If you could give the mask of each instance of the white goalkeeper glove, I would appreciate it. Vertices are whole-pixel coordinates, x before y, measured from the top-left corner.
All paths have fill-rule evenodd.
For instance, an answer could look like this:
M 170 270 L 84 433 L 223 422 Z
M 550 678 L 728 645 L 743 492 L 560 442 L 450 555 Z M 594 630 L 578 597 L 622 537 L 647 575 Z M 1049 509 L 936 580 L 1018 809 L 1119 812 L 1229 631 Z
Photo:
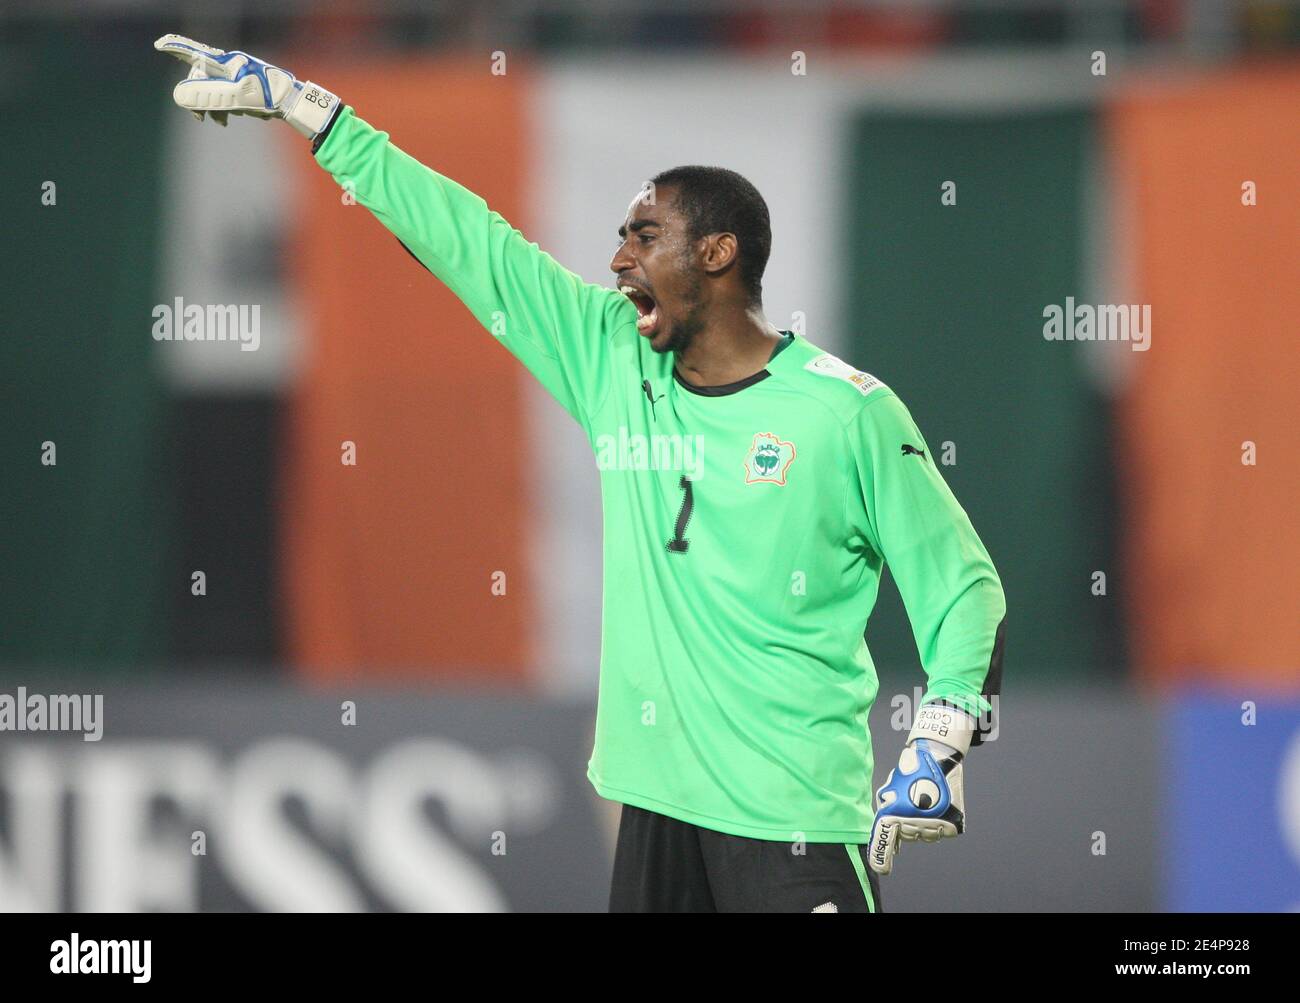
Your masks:
M 175 34 L 167 34 L 154 41 L 155 49 L 173 55 L 191 67 L 188 77 L 176 85 L 172 96 L 178 105 L 192 112 L 199 121 L 207 114 L 224 127 L 230 114 L 283 119 L 304 136 L 312 139 L 324 129 L 342 105 L 336 95 L 310 82 L 300 82 L 288 71 L 261 61 L 241 51 L 226 52 Z
M 963 711 L 952 707 L 930 703 L 921 707 L 896 768 L 891 770 L 884 784 L 876 792 L 876 815 L 868 851 L 868 865 L 879 874 L 890 874 L 901 840 L 935 842 L 942 838 L 960 835 L 965 829 L 962 765 L 975 729 L 975 720 Z

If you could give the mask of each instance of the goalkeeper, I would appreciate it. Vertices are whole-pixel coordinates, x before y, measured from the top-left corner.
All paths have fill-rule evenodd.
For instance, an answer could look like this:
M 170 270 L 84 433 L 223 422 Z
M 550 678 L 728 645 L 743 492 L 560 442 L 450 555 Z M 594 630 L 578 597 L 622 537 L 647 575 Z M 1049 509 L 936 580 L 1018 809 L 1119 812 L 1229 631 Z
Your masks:
M 610 897 L 612 911 L 880 911 L 878 875 L 889 873 L 901 841 L 956 836 L 965 829 L 962 772 L 966 754 L 992 728 L 990 699 L 1000 687 L 1005 601 L 997 572 L 906 408 L 888 386 L 764 318 L 760 289 L 771 241 L 767 204 L 747 180 L 722 168 L 682 167 L 661 174 L 629 204 L 613 260 L 617 291 L 585 282 L 556 263 L 471 192 L 406 155 L 331 92 L 260 60 L 168 34 L 154 44 L 191 67 L 173 93 L 179 106 L 224 125 L 229 113 L 283 119 L 309 140 L 318 163 L 338 180 L 514 354 L 582 427 L 594 447 L 625 440 L 702 444 L 691 465 L 601 463 L 604 534 L 603 634 L 595 744 L 587 775 L 600 795 L 623 804 Z M 887 563 L 905 603 L 929 684 L 901 757 L 873 798 L 868 714 L 879 685 L 863 634 Z

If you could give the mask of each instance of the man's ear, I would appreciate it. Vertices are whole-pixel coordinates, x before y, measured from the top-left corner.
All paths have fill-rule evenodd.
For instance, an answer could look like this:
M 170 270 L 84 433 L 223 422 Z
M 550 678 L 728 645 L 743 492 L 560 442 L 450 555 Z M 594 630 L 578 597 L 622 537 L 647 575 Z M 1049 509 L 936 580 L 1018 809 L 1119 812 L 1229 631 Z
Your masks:
M 709 235 L 704 238 L 705 245 L 701 252 L 701 265 L 708 274 L 718 274 L 725 271 L 738 259 L 738 241 L 734 234 L 727 232 Z

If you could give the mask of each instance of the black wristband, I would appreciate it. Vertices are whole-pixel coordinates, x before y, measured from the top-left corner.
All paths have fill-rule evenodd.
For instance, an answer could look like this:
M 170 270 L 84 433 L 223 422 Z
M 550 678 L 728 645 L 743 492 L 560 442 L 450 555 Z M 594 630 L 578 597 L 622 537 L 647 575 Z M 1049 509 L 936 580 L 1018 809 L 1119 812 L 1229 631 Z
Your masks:
M 317 134 L 313 140 L 311 151 L 314 156 L 317 153 L 330 133 L 334 125 L 337 121 L 343 110 L 346 106 L 343 102 L 339 101 L 326 124 Z

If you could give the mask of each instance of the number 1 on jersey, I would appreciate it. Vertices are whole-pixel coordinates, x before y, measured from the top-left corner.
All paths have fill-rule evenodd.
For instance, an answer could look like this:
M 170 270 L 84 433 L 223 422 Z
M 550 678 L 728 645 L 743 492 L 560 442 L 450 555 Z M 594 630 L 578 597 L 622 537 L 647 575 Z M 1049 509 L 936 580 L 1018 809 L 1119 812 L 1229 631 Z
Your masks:
M 690 542 L 683 537 L 692 513 L 693 505 L 693 489 L 692 482 L 683 474 L 680 479 L 679 485 L 684 491 L 684 498 L 675 523 L 674 536 L 667 544 L 667 550 L 671 553 L 677 553 L 686 554 Z

